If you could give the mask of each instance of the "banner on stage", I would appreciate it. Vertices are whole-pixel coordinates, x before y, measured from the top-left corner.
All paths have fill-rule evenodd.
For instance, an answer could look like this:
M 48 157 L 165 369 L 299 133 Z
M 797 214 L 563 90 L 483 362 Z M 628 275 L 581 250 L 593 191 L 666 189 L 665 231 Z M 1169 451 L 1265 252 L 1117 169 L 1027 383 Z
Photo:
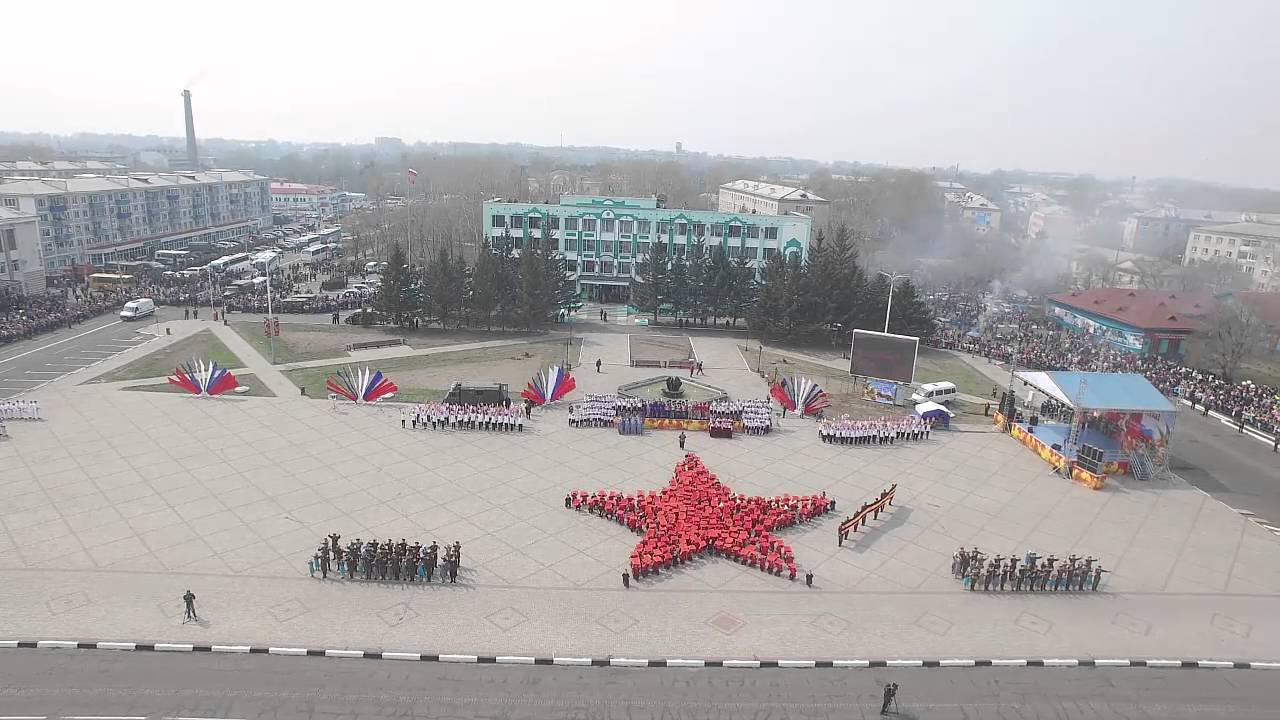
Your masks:
M 882 404 L 895 404 L 896 398 L 897 386 L 895 382 L 884 380 L 880 380 L 868 378 L 865 382 L 863 389 L 863 400 L 870 401 Z

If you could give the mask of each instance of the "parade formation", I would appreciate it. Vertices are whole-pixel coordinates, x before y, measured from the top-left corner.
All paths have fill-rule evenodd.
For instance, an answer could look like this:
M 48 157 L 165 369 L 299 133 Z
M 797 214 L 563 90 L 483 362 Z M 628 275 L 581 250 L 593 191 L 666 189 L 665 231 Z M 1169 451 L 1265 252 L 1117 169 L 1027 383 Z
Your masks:
M 341 534 L 333 533 L 323 539 L 308 563 L 309 574 L 314 578 L 318 572 L 322 579 L 328 579 L 330 573 L 351 580 L 407 582 L 432 582 L 438 567 L 440 583 L 456 583 L 460 564 L 461 542 L 444 546 L 442 557 L 437 541 L 425 546 L 418 542 L 410 544 L 403 538 L 397 543 L 389 540 L 380 543 L 375 539 L 365 542 L 358 538 L 352 541 L 344 548 L 340 543 Z
M 824 443 L 854 445 L 877 445 L 894 444 L 898 441 L 917 441 L 929 439 L 933 425 L 932 421 L 917 417 L 885 417 L 869 420 L 856 420 L 843 415 L 840 419 L 821 420 L 818 427 L 819 437 Z
M 401 408 L 401 428 L 425 429 L 429 426 L 432 430 L 457 429 L 509 432 L 522 432 L 530 409 L 527 405 L 487 404 L 422 403 Z
M 1104 570 L 1094 557 L 1068 556 L 1064 561 L 1052 555 L 1042 558 L 1030 550 L 1020 559 L 1016 555 L 988 557 L 975 547 L 967 551 L 962 547 L 952 557 L 952 576 L 962 581 L 964 589 L 975 592 L 980 584 L 985 592 L 1012 590 L 1016 592 L 1077 591 L 1097 591 L 1103 574 L 1111 571 Z
M 591 492 L 576 490 L 564 496 L 564 507 L 595 514 L 614 521 L 643 536 L 630 554 L 630 575 L 624 574 L 624 581 L 654 575 L 708 552 L 775 575 L 787 572 L 790 579 L 796 580 L 797 567 L 791 547 L 771 533 L 776 530 L 811 520 L 834 509 L 835 503 L 825 495 L 761 497 L 734 493 L 706 468 L 696 455 L 689 453 L 677 463 L 672 480 L 661 490 L 637 491 L 633 496 L 610 490 Z

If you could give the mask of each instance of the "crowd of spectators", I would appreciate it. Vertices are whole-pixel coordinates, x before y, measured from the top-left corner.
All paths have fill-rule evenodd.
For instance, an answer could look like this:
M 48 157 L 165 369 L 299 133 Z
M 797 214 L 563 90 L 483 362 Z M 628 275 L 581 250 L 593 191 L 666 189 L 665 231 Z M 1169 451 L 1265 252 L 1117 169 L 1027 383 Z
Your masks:
M 1100 344 L 1086 335 L 1045 326 L 1022 313 L 999 327 L 1008 331 L 1003 337 L 996 337 L 992 323 L 979 330 L 940 329 L 926 344 L 936 347 L 966 352 L 1005 364 L 1014 360 L 1019 368 L 1047 371 L 1077 371 L 1139 373 L 1166 395 L 1180 397 L 1202 408 L 1206 407 L 1269 434 L 1274 434 L 1280 426 L 1280 389 L 1248 381 L 1230 382 L 1211 372 L 1190 367 L 1169 359 L 1147 354 L 1115 350 Z
M 0 344 L 6 344 L 33 337 L 38 334 L 60 328 L 68 327 L 114 309 L 116 305 L 113 300 L 100 297 L 91 297 L 69 300 L 65 292 L 58 291 L 49 294 L 29 295 L 18 293 L 6 293 L 0 296 Z

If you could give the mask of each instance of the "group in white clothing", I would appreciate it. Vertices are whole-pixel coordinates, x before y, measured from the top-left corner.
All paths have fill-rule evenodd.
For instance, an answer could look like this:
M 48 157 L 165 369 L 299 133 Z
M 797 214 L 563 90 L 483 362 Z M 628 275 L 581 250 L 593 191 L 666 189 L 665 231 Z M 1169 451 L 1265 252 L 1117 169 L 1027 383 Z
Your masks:
M 401 408 L 401 428 L 425 429 L 428 425 L 433 429 L 476 429 L 500 431 L 523 431 L 527 410 L 526 405 L 488 404 L 422 403 Z
M 838 419 L 823 420 L 819 425 L 818 431 L 821 440 L 826 443 L 863 445 L 894 444 L 896 440 L 919 440 L 928 439 L 934 422 L 918 417 L 886 417 L 870 420 L 854 420 L 845 415 Z
M 0 420 L 43 420 L 42 413 L 38 400 L 6 400 L 0 401 Z

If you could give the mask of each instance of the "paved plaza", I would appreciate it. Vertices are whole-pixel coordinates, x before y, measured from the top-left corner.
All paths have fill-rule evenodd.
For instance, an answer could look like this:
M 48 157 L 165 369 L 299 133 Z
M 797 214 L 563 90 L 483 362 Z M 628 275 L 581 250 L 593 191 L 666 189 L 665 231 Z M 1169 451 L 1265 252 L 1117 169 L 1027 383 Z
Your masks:
M 398 407 L 352 407 L 301 398 L 228 327 L 215 331 L 279 397 L 198 399 L 173 394 L 122 392 L 118 384 L 78 385 L 93 375 L 80 373 L 41 389 L 45 423 L 10 423 L 11 439 L 0 444 L 0 638 L 55 637 L 429 650 L 435 652 L 663 657 L 1068 656 L 1272 658 L 1280 654 L 1280 541 L 1181 481 L 1143 483 L 1122 479 L 1094 492 L 1062 479 L 1018 443 L 982 425 L 935 435 L 931 441 L 883 448 L 823 445 L 811 421 L 787 417 L 774 435 L 718 440 L 691 433 L 688 446 L 735 492 L 764 495 L 826 493 L 839 501 L 838 513 L 778 533 L 793 547 L 800 570 L 815 573 L 815 588 L 709 556 L 623 589 L 620 579 L 637 536 L 609 520 L 564 508 L 564 495 L 573 489 L 658 489 L 668 482 L 680 454 L 673 432 L 624 437 L 609 429 L 570 429 L 563 407 L 537 412 L 524 434 L 401 430 Z M 462 571 L 457 586 L 323 581 L 307 576 L 307 561 L 322 535 L 462 544 Z M 1093 554 L 1108 569 L 1103 592 L 1079 594 L 966 593 L 949 574 L 951 554 L 962 544 L 994 553 Z M 662 371 L 628 368 L 626 334 L 585 335 L 576 393 L 603 392 Z M 708 371 L 702 379 L 740 398 L 765 396 L 765 383 L 747 369 L 732 340 L 694 338 L 693 347 Z M 895 481 L 900 484 L 895 509 L 838 548 L 835 529 L 844 515 Z M 183 625 L 181 594 L 193 589 L 203 622 Z M 102 373 L 155 348 L 145 346 L 95 367 Z M 207 326 L 172 322 L 175 338 Z

